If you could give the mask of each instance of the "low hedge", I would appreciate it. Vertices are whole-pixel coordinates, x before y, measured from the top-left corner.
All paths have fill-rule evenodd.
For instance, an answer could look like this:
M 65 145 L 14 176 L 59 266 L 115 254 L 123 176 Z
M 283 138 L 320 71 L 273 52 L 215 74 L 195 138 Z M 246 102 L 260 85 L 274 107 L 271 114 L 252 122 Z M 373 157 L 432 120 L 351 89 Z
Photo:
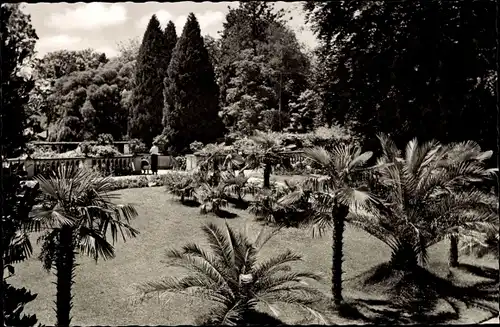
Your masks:
M 116 190 L 132 188 L 141 188 L 148 187 L 161 186 L 165 185 L 165 175 L 151 175 L 147 176 L 143 175 L 136 175 L 132 176 L 129 176 L 117 178 L 112 178 L 112 186 L 113 190 Z

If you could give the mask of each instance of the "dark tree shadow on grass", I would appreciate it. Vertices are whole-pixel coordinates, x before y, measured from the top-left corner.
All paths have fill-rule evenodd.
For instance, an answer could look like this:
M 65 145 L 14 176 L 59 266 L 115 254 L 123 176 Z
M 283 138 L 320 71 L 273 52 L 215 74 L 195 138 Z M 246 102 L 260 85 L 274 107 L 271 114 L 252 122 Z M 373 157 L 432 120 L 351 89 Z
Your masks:
M 483 266 L 476 266 L 468 264 L 460 263 L 458 267 L 459 270 L 462 270 L 483 278 L 490 279 L 497 282 L 500 280 L 499 270 L 494 268 Z
M 475 307 L 498 316 L 498 269 L 496 280 L 477 283 L 465 286 L 458 285 L 451 280 L 440 277 L 421 267 L 417 267 L 412 271 L 405 272 L 392 269 L 386 262 L 353 279 L 349 283 L 363 289 L 364 292 L 375 293 L 386 295 L 384 300 L 356 299 L 349 301 L 340 312 L 342 316 L 363 320 L 369 323 L 382 324 L 398 324 L 419 323 L 430 324 L 445 323 L 459 318 L 462 313 L 462 306 L 468 308 Z M 466 265 L 464 269 L 492 277 L 496 269 Z M 436 312 L 438 301 L 448 304 L 449 310 Z
M 218 212 L 214 214 L 217 216 L 217 217 L 227 219 L 233 219 L 238 217 L 238 214 L 230 212 L 226 210 L 221 210 L 223 209 L 219 210 L 218 211 Z
M 246 210 L 249 206 L 249 202 L 242 199 L 232 198 L 234 197 L 229 197 L 225 200 L 235 208 L 237 209 Z
M 197 201 L 193 199 L 185 199 L 184 201 L 180 202 L 183 205 L 189 207 L 199 207 L 200 205 L 201 204 Z

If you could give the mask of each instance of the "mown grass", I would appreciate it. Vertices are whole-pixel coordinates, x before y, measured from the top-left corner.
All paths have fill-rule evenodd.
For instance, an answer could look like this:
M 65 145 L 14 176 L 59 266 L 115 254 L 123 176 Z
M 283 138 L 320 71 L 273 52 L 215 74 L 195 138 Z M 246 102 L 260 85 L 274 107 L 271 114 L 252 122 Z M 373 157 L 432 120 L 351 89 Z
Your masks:
M 100 261 L 97 265 L 89 258 L 79 256 L 74 289 L 73 324 L 85 326 L 92 325 L 194 325 L 196 317 L 208 314 L 211 310 L 207 303 L 197 299 L 174 296 L 133 305 L 129 302 L 132 284 L 159 278 L 166 275 L 182 275 L 183 271 L 167 267 L 163 262 L 165 249 L 178 248 L 188 242 L 206 243 L 200 228 L 206 222 L 224 223 L 223 219 L 210 215 L 201 215 L 198 208 L 181 205 L 161 187 L 121 190 L 122 201 L 136 205 L 139 215 L 132 225 L 142 233 L 138 237 L 116 245 L 116 258 L 109 261 Z M 331 234 L 313 239 L 309 230 L 287 229 L 282 231 L 263 248 L 262 257 L 277 253 L 289 248 L 303 255 L 303 261 L 296 267 L 319 273 L 324 276 L 324 281 L 314 284 L 328 296 L 330 292 L 331 268 Z M 352 284 L 360 274 L 386 261 L 389 256 L 389 250 L 383 243 L 361 231 L 348 227 L 345 233 L 345 249 L 344 276 L 346 286 L 344 293 L 346 300 L 378 297 Z M 54 303 L 55 295 L 54 275 L 46 273 L 37 258 L 39 247 L 35 245 L 35 252 L 32 258 L 16 266 L 16 275 L 9 280 L 15 285 L 21 285 L 38 294 L 38 298 L 26 307 L 27 312 L 36 313 L 40 322 L 49 325 L 55 325 Z M 431 271 L 440 276 L 447 275 L 447 246 L 441 243 L 432 248 L 430 260 Z M 226 220 L 229 225 L 247 229 L 251 233 L 257 233 L 260 227 L 249 213 L 231 208 L 230 211 L 238 214 L 238 218 Z M 281 307 L 280 319 L 287 324 L 303 323 L 304 315 L 292 308 Z M 489 314 L 478 309 L 468 309 L 456 323 L 473 323 L 488 318 Z M 478 260 L 461 256 L 460 261 L 476 266 L 487 266 L 498 270 L 498 262 L 487 258 Z M 474 274 L 460 269 L 459 276 L 462 281 L 475 282 Z M 362 323 L 362 320 L 350 320 L 335 318 L 334 323 Z

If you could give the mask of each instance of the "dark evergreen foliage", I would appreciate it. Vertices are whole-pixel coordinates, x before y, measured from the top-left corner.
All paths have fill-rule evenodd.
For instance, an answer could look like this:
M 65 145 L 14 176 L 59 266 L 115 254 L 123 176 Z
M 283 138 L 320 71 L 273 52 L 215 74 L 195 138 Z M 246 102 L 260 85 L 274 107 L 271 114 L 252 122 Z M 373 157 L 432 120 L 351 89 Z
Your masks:
M 186 24 L 174 50 L 168 70 L 168 75 L 164 82 L 165 88 L 165 122 L 166 126 L 164 132 L 169 142 L 169 151 L 180 153 L 189 150 L 189 145 L 194 141 L 201 141 L 205 143 L 211 143 L 224 134 L 223 125 L 218 115 L 219 107 L 218 99 L 219 95 L 219 89 L 215 80 L 215 76 L 208 52 L 201 36 L 199 24 L 195 16 L 191 13 L 188 17 Z
M 14 274 L 14 268 L 11 264 L 23 260 L 31 254 L 32 248 L 28 238 L 22 231 L 22 222 L 26 219 L 33 204 L 33 197 L 29 193 L 29 187 L 24 188 L 18 174 L 9 174 L 13 169 L 4 169 L 4 158 L 14 157 L 21 154 L 26 144 L 26 139 L 23 133 L 27 122 L 26 106 L 28 102 L 28 95 L 34 86 L 34 82 L 26 68 L 21 66 L 33 56 L 35 43 L 38 38 L 30 22 L 30 16 L 21 12 L 19 4 L 1 4 L 1 19 L 2 23 L 0 29 L 1 76 L 0 137 L 0 156 L 2 168 L 0 183 L 1 210 L 0 227 L 0 326 L 33 326 L 36 322 L 36 316 L 28 316 L 22 315 L 24 305 L 37 297 L 24 289 L 19 289 L 10 285 L 5 280 L 4 271 L 5 267 L 10 274 Z
M 1 155 L 8 158 L 15 157 L 21 154 L 22 148 L 26 142 L 23 132 L 26 126 L 26 115 L 25 108 L 29 98 L 29 93 L 34 86 L 34 80 L 29 76 L 24 76 L 22 66 L 25 60 L 29 60 L 33 56 L 34 52 L 35 43 L 38 38 L 35 31 L 30 23 L 30 17 L 21 12 L 19 8 L 19 4 L 4 4 L 1 8 L 1 72 L 1 118 L 0 133 Z
M 168 66 L 172 57 L 172 53 L 177 43 L 178 38 L 177 35 L 174 23 L 170 20 L 164 32 L 165 52 L 167 66 L 166 64 L 164 75 L 165 76 L 164 81 L 168 75 L 167 74 Z M 164 129 L 166 126 L 166 114 L 165 109 L 164 111 L 165 106 L 163 106 L 163 113 L 162 122 Z
M 396 142 L 401 146 L 414 136 L 423 141 L 435 138 L 445 143 L 470 139 L 476 141 L 483 147 L 491 149 L 496 146 L 495 105 L 494 87 L 497 77 L 495 70 L 495 1 L 451 1 L 433 0 L 429 1 L 392 1 L 306 2 L 305 9 L 321 42 L 324 57 L 328 63 L 328 73 L 320 88 L 324 96 L 326 116 L 341 123 L 355 121 L 357 130 L 374 139 L 377 132 L 390 133 Z
M 131 110 L 129 117 L 128 135 L 132 138 L 138 138 L 142 140 L 147 144 L 150 144 L 155 136 L 161 133 L 162 129 L 163 97 L 162 86 L 162 82 L 165 76 L 165 71 L 168 64 L 165 54 L 165 35 L 155 14 L 153 15 L 149 22 L 143 38 L 136 63 L 135 86 L 133 92 Z

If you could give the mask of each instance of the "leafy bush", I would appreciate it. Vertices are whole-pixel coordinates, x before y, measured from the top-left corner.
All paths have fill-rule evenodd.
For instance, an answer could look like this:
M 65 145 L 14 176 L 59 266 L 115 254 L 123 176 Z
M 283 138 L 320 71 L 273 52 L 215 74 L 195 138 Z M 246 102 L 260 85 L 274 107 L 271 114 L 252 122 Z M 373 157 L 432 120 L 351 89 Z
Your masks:
M 274 110 L 267 110 L 262 113 L 263 118 L 261 123 L 264 130 L 276 131 L 281 131 L 282 129 L 290 124 L 290 119 L 289 115 L 285 112 L 280 111 L 272 109 Z
M 165 182 L 164 176 L 149 176 L 149 178 L 145 176 L 140 175 L 138 176 L 128 176 L 125 178 L 120 178 L 112 179 L 111 183 L 114 190 L 124 189 L 131 188 L 140 188 L 152 186 L 163 186 Z
M 191 175 L 178 173 L 172 173 L 163 176 L 163 182 L 166 187 L 167 192 L 180 197 L 180 201 L 184 203 L 186 198 L 192 198 L 194 194 L 194 191 L 198 183 L 195 178 Z
M 114 139 L 112 135 L 111 134 L 103 133 L 104 134 L 99 134 L 97 137 L 97 144 L 100 145 L 111 145 L 114 143 Z
M 147 151 L 148 151 L 146 146 L 143 142 L 138 139 L 134 138 L 129 141 L 129 147 L 130 151 L 132 154 L 147 153 Z
M 204 146 L 203 142 L 195 141 L 191 143 L 189 147 L 192 152 L 195 153 L 201 150 Z
M 86 141 L 85 142 L 81 142 L 78 146 L 78 149 L 79 147 L 81 153 L 85 156 L 87 156 L 91 153 L 92 145 L 92 144 Z
M 212 186 L 207 183 L 203 183 L 194 191 L 194 195 L 198 202 L 201 204 L 200 211 L 202 214 L 206 214 L 212 212 L 218 216 L 221 212 L 221 208 L 229 206 L 226 197 L 224 184 L 221 183 L 216 186 Z
M 113 146 L 111 145 L 95 145 L 90 148 L 90 153 L 92 156 L 101 157 L 114 157 L 123 155 Z
M 187 160 L 185 156 L 178 156 L 174 158 L 175 162 L 175 166 L 174 164 L 175 169 L 181 170 L 185 170 L 186 168 L 186 162 Z
M 263 189 L 256 193 L 255 200 L 250 204 L 249 211 L 256 216 L 256 220 L 266 225 L 292 227 L 299 227 L 308 215 L 310 211 L 309 193 L 301 191 L 298 183 L 287 182 L 283 188 L 278 185 L 274 185 L 270 190 Z M 286 201 L 291 203 L 283 202 Z

